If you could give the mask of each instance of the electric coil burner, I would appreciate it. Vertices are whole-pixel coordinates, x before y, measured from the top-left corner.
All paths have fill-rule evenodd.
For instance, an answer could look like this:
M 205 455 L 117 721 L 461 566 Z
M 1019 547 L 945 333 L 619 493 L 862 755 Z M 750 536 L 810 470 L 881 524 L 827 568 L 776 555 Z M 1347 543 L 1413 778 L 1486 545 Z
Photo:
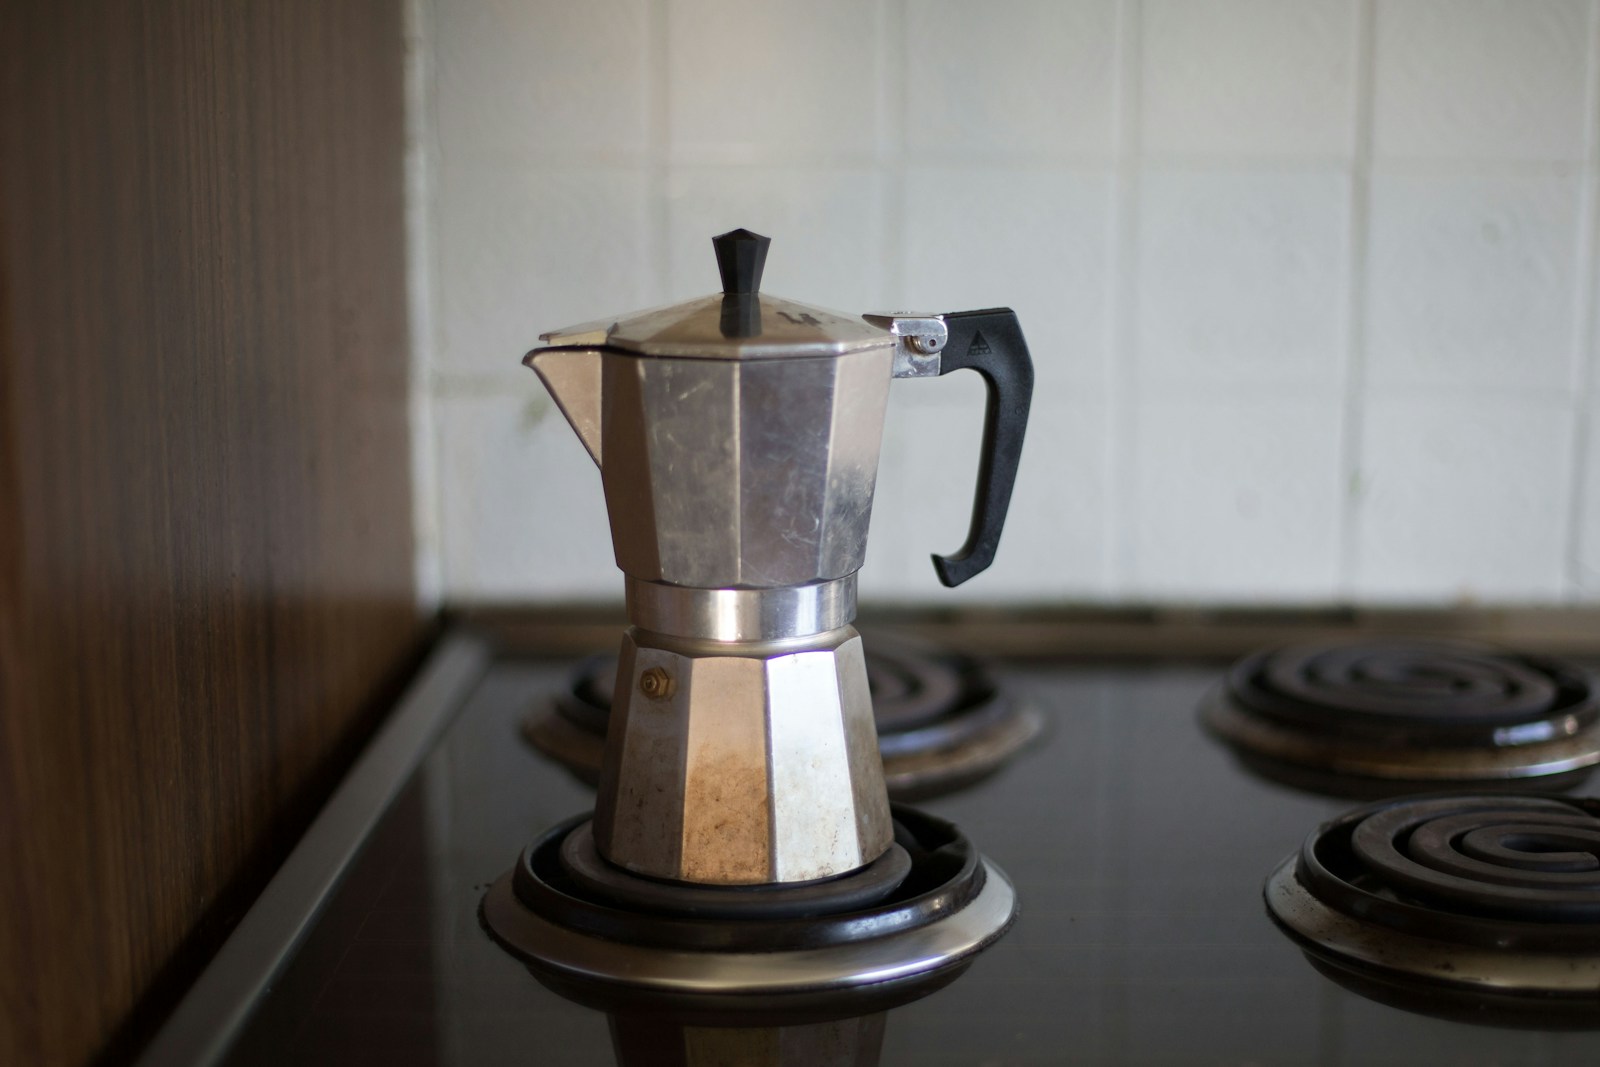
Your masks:
M 1499 1024 L 1600 1027 L 1600 801 L 1584 798 L 1503 795 L 1417 798 L 1363 807 L 1323 825 L 1266 881 L 1265 898 L 1271 917 L 1294 938 L 1317 968 L 1345 986 L 1381 1001 L 1430 1014 Z
M 1202 721 L 1254 771 L 1294 786 L 1342 795 L 1373 796 L 1462 785 L 1493 789 L 1536 777 L 1555 789 L 1579 783 L 1600 759 L 1600 710 L 1585 672 L 1559 661 L 1464 643 L 1422 640 L 1375 640 L 1340 644 L 1301 644 L 1260 652 L 1240 661 L 1202 703 Z
M 913 809 L 894 808 L 895 842 L 881 858 L 850 874 L 800 885 L 693 886 L 638 877 L 607 863 L 595 850 L 591 819 L 575 818 L 542 835 L 489 891 L 482 906 L 486 929 L 505 947 L 525 959 L 543 980 L 622 984 L 618 996 L 647 995 L 692 1009 L 707 996 L 720 1012 L 764 996 L 792 1004 L 828 990 L 866 988 L 876 996 L 936 988 L 958 975 L 978 952 L 1003 934 L 1015 916 L 1015 895 L 1006 877 L 982 858 L 954 825 Z
M 987 666 L 975 657 L 873 632 L 866 653 L 866 668 L 886 785 L 890 796 L 901 801 L 928 798 L 968 786 L 999 770 L 1041 732 L 1042 718 L 1032 706 L 999 683 Z M 574 672 L 569 686 L 531 712 L 523 722 L 523 735 L 532 745 L 590 786 L 597 784 L 614 694 L 617 657 L 598 654 L 584 661 Z

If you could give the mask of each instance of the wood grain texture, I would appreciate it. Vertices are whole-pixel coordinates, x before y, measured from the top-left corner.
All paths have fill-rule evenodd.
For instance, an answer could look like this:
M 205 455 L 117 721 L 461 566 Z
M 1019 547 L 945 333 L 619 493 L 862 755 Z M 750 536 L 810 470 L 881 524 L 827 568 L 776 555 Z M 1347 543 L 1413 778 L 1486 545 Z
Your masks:
M 12 2 L 0 6 L 0 1064 L 69 1063 L 125 1057 L 147 1036 L 261 888 L 366 734 L 420 640 L 412 588 L 403 227 L 403 44 L 399 3 L 360 0 Z

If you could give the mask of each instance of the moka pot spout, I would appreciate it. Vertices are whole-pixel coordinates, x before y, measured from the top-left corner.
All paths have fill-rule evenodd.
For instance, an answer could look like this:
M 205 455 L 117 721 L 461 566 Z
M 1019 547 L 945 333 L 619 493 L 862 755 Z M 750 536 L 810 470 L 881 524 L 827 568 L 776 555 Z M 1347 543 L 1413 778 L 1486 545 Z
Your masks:
M 600 349 L 556 347 L 537 349 L 525 355 L 523 362 L 537 374 L 596 464 L 602 467 L 602 408 L 603 354 Z

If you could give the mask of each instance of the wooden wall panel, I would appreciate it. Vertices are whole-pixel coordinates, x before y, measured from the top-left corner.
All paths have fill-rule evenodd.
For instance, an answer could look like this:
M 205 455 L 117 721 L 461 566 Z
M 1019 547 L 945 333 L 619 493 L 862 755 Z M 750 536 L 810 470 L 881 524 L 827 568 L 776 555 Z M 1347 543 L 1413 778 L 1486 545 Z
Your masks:
M 124 1057 L 148 1035 L 270 875 L 371 726 L 420 640 L 411 579 L 403 218 L 403 59 L 400 3 L 359 0 L 11 2 L 0 7 L 0 1063 L 71 1063 Z

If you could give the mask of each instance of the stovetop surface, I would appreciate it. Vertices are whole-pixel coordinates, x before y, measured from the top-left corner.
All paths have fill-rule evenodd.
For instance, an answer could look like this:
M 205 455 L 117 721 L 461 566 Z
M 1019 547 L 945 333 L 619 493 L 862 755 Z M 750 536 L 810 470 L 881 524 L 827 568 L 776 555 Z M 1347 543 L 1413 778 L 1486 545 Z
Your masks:
M 1046 734 L 997 777 L 919 807 L 957 822 L 1015 881 L 1023 909 L 1012 931 L 948 988 L 888 1013 L 882 1047 L 883 1064 L 1590 1064 L 1600 1060 L 1600 1032 L 1509 1030 L 1412 1014 L 1349 993 L 1318 973 L 1266 916 L 1262 881 L 1319 823 L 1356 803 L 1305 794 L 1255 778 L 1201 730 L 1195 708 L 1223 666 L 1131 666 L 1002 668 L 999 675 L 1034 701 L 1049 720 Z M 543 1064 L 614 1063 L 607 1017 L 547 990 L 483 932 L 478 917 L 479 898 L 537 832 L 593 805 L 592 793 L 520 740 L 520 719 L 567 682 L 571 663 L 502 659 L 490 668 L 383 820 L 291 964 L 256 1008 L 229 1054 L 228 1063 Z

